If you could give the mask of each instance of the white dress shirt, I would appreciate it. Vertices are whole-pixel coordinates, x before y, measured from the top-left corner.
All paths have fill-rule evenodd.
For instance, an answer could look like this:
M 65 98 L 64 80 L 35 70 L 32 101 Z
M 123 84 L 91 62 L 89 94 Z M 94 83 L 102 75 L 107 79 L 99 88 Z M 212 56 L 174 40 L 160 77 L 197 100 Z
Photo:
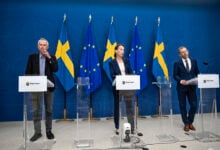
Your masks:
M 189 72 L 191 69 L 191 60 L 189 58 L 185 59 L 182 58 L 183 63 L 186 69 L 186 62 L 184 61 L 187 61 L 189 66 Z
M 125 74 L 125 69 L 124 62 L 119 62 L 121 63 L 118 63 L 121 73 L 121 75 L 125 75 L 126 73 Z

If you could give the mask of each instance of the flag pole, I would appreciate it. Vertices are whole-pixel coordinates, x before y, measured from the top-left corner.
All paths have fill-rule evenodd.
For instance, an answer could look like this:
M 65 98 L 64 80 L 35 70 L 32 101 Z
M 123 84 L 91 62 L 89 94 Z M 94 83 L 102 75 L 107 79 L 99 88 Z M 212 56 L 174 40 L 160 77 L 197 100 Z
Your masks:
M 63 113 L 64 117 L 63 115 L 63 120 L 66 121 L 66 113 L 67 115 L 66 108 L 66 91 L 64 89 L 64 109 Z M 66 14 L 64 14 L 64 17 L 63 22 L 67 21 L 66 20 Z
M 138 21 L 138 17 L 136 15 L 135 20 L 135 25 L 137 25 Z
M 138 136 L 143 136 L 143 134 L 137 130 L 139 129 L 138 128 L 137 119 L 139 116 L 139 110 L 138 101 L 139 101 L 137 93 L 135 95 L 136 101 L 135 112 L 136 110 L 135 114 L 136 112 L 135 116 L 136 114 L 135 118 L 136 117 L 135 121 L 136 127 L 137 132 L 136 130 Z M 136 15 L 135 20 L 135 26 L 137 26 L 138 22 L 138 18 Z
M 89 18 L 89 23 L 91 23 L 92 19 L 92 15 L 90 13 Z
M 90 92 L 90 120 L 94 119 L 93 118 L 93 114 L 92 101 L 92 94 Z M 92 19 L 92 15 L 90 13 L 89 18 L 89 23 L 91 23 Z M 90 84 L 90 86 L 91 86 L 91 85 Z
M 89 116 L 91 120 L 94 120 L 93 115 L 93 109 L 92 105 L 93 107 L 92 102 L 92 94 L 90 92 L 90 116 Z M 89 18 L 89 23 L 91 23 L 92 19 L 92 15 L 90 13 Z
M 114 16 L 111 16 L 111 20 L 110 25 L 112 25 L 114 21 Z M 113 119 L 113 116 L 109 116 L 111 117 L 108 117 L 105 119 L 109 120 Z
M 67 92 L 65 90 L 64 92 L 64 103 L 63 108 L 64 106 L 63 111 L 63 119 L 56 120 L 56 122 L 67 121 L 74 121 L 74 119 L 67 119 L 67 108 L 66 110 L 67 103 L 66 99 L 67 95 L 66 97 Z
M 114 17 L 112 15 L 111 19 L 111 23 L 112 25 L 114 21 Z
M 157 109 L 158 113 L 157 115 L 153 115 L 153 117 L 157 117 L 155 118 L 160 117 L 161 117 L 161 106 L 160 102 L 161 96 L 161 91 L 160 87 L 158 87 L 159 91 L 158 92 L 158 111 Z M 160 17 L 158 17 L 157 22 L 159 28 L 160 22 Z
M 135 108 L 136 112 L 136 120 L 139 116 L 139 112 L 138 101 L 138 95 L 136 93 L 136 110 Z M 135 20 L 135 26 L 137 26 L 138 22 L 138 17 L 136 15 Z
M 167 117 L 169 116 L 162 115 L 162 108 L 161 103 L 162 95 L 161 91 L 162 93 L 161 88 L 162 87 L 157 87 L 159 88 L 158 97 L 158 114 L 155 116 L 152 117 Z M 160 25 L 160 18 L 159 16 L 157 20 L 158 26 L 159 28 Z
M 160 24 L 160 17 L 158 17 L 158 27 Z
M 66 103 L 67 105 L 66 100 L 66 91 L 64 91 L 64 109 L 63 116 L 64 114 L 63 120 L 66 121 L 66 113 L 67 115 L 66 107 Z
M 64 14 L 64 17 L 63 22 L 67 21 L 66 20 L 66 14 Z
M 66 105 L 67 107 L 66 96 L 67 93 L 64 89 L 64 104 L 63 108 L 64 106 L 63 111 L 63 119 L 57 120 L 56 121 L 56 122 L 67 121 L 74 121 L 74 119 L 67 119 L 67 112 Z M 66 14 L 64 14 L 63 22 L 67 21 L 66 20 Z
M 158 115 L 161 116 L 161 110 L 162 112 L 161 107 L 161 90 L 159 86 L 159 91 L 158 96 L 159 94 L 158 105 Z M 157 22 L 158 20 L 158 28 L 160 25 L 160 18 L 159 16 Z

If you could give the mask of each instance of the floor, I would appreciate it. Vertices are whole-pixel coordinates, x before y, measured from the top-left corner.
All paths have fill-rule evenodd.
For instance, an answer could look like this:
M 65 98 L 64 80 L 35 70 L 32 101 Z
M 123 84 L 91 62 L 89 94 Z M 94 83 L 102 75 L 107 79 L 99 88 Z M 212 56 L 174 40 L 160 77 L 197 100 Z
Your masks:
M 220 114 L 217 116 L 213 116 L 209 114 L 202 115 L 197 115 L 194 124 L 197 130 L 195 131 L 191 131 L 187 133 L 182 130 L 183 126 L 179 115 L 160 117 L 154 117 L 148 116 L 137 119 L 137 132 L 141 132 L 144 136 L 130 135 L 130 143 L 123 142 L 124 136 L 120 134 L 124 132 L 122 129 L 119 136 L 114 133 L 114 127 L 113 120 L 104 118 L 97 120 L 92 120 L 89 124 L 88 120 L 78 120 L 80 121 L 72 120 L 65 121 L 59 120 L 54 120 L 53 125 L 53 132 L 55 135 L 55 140 L 47 140 L 43 131 L 42 130 L 43 136 L 35 142 L 27 142 L 27 148 L 32 150 L 39 149 L 64 150 L 85 149 L 99 150 L 110 149 L 133 149 L 166 150 L 220 150 Z M 0 149 L 5 150 L 20 150 L 24 149 L 23 126 L 23 121 L 19 122 L 0 122 Z M 32 122 L 27 122 L 27 137 L 30 138 L 33 133 L 33 129 Z M 121 126 L 126 122 L 126 119 L 121 119 Z M 205 134 L 208 130 L 210 134 L 208 136 Z M 90 141 L 85 143 L 85 139 L 90 139 Z M 89 143 L 90 147 L 86 147 Z

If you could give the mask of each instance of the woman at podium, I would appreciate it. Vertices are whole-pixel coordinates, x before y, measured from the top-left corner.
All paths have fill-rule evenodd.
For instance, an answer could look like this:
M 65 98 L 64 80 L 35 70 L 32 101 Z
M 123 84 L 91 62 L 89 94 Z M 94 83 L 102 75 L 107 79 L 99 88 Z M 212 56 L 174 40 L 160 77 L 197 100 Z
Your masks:
M 124 51 L 125 49 L 123 45 L 121 44 L 117 44 L 115 48 L 115 59 L 113 59 L 109 64 L 110 66 L 110 70 L 111 76 L 113 80 L 112 87 L 113 87 L 114 103 L 114 122 L 116 131 L 115 132 L 118 136 L 119 132 L 119 92 L 120 91 L 116 90 L 116 86 L 115 81 L 116 75 L 125 75 L 132 74 L 132 71 L 129 60 L 124 58 Z M 134 130 L 134 119 L 130 120 L 128 115 L 128 121 L 131 125 L 131 131 L 133 134 Z

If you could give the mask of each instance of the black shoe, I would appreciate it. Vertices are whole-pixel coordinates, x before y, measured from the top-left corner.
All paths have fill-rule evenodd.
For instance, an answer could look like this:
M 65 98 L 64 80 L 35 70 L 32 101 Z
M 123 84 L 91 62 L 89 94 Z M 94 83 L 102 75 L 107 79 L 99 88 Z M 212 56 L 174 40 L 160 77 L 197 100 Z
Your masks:
M 131 129 L 131 134 L 133 134 L 133 135 L 137 133 L 135 129 Z
M 54 139 L 54 134 L 50 131 L 49 130 L 46 134 L 47 138 L 50 139 Z
M 142 136 L 144 135 L 140 132 L 136 135 L 141 136 Z
M 115 132 L 117 136 L 118 134 L 119 136 L 119 132 L 117 128 Z
M 31 137 L 30 141 L 33 142 L 40 138 L 42 135 L 41 133 L 36 133 Z

